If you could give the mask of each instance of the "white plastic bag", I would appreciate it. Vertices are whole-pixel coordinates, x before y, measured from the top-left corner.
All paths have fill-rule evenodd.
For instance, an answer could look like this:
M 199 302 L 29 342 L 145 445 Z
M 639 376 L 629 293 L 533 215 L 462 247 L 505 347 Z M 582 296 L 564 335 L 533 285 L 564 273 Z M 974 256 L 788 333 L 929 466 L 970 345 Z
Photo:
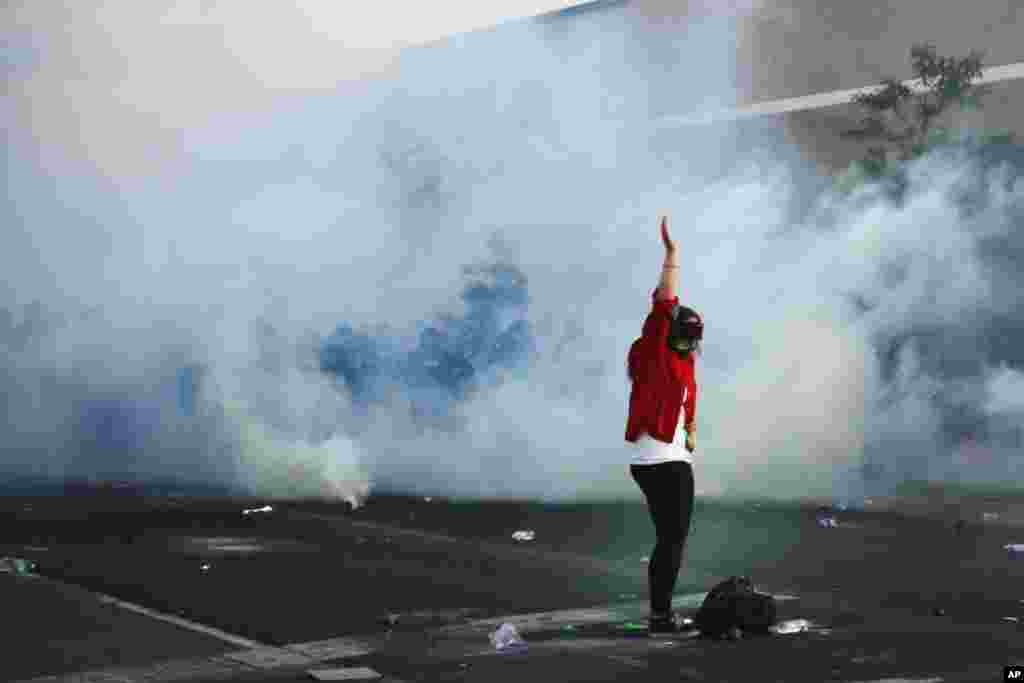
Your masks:
M 807 632 L 810 628 L 810 622 L 805 619 L 794 619 L 783 621 L 776 624 L 772 629 L 776 634 L 783 635 Z
M 512 647 L 519 647 L 527 645 L 517 631 L 514 625 L 507 623 L 503 623 L 490 637 L 491 643 L 500 651 Z

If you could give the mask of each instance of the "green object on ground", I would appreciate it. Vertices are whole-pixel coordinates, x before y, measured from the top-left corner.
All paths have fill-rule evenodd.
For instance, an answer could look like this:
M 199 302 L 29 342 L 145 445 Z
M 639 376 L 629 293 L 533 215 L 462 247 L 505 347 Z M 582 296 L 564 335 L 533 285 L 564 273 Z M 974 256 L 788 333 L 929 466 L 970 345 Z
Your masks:
M 35 568 L 35 563 L 30 560 L 20 558 L 0 557 L 0 570 L 19 575 L 26 575 L 31 573 Z
M 576 626 L 572 624 L 568 624 L 563 626 L 563 630 L 575 630 Z
M 647 624 L 640 623 L 636 622 L 627 622 L 622 625 L 622 629 L 632 631 L 641 630 L 645 630 L 648 628 Z

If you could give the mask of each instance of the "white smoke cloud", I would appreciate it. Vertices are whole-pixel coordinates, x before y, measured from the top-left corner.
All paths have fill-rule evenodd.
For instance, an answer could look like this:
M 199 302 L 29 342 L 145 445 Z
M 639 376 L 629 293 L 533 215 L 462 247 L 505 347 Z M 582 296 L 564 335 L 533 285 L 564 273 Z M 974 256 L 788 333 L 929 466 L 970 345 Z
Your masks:
M 987 411 L 993 414 L 1010 414 L 1019 416 L 1024 413 L 1024 373 L 1003 365 L 1001 367 L 993 369 L 988 378 L 987 389 L 989 393 L 988 402 L 986 406 Z
M 902 206 L 870 190 L 848 201 L 826 194 L 808 216 L 794 220 L 790 198 L 812 180 L 787 165 L 795 155 L 779 133 L 752 123 L 670 130 L 654 123 L 661 116 L 737 99 L 731 73 L 737 47 L 734 19 L 758 7 L 735 7 L 731 16 L 706 13 L 681 33 L 652 20 L 657 10 L 586 15 L 558 24 L 524 24 L 400 57 L 397 69 L 353 91 L 337 85 L 347 73 L 298 29 L 301 17 L 257 13 L 250 30 L 224 16 L 231 30 L 216 39 L 180 5 L 159 16 L 108 4 L 89 17 L 75 9 L 25 9 L 34 22 L 77 26 L 74 43 L 47 53 L 38 71 L 25 78 L 6 162 L 12 192 L 2 220 L 13 229 L 0 263 L 8 277 L 3 302 L 14 311 L 35 300 L 67 319 L 12 356 L 4 380 L 10 401 L 2 459 L 7 468 L 64 473 L 177 474 L 235 483 L 267 495 L 325 495 L 357 501 L 374 487 L 466 496 L 637 497 L 627 471 L 625 353 L 641 329 L 660 270 L 657 212 L 668 211 L 681 253 L 681 297 L 706 318 L 705 351 L 699 362 L 697 485 L 703 493 L 820 497 L 847 486 L 867 449 L 895 459 L 933 456 L 942 445 L 943 414 L 934 397 L 994 414 L 1015 405 L 1016 382 L 992 374 L 989 407 L 974 388 L 935 369 L 935 350 L 916 331 L 957 329 L 984 312 L 1012 315 L 1018 281 L 981 254 L 980 240 L 1007 236 L 1020 187 L 993 184 L 988 209 L 963 219 L 949 198 L 965 177 L 960 165 L 934 158 L 916 165 Z M 486 370 L 468 400 L 455 401 L 396 377 L 378 382 L 379 402 L 361 408 L 341 380 L 317 371 L 316 342 L 344 322 L 375 337 L 388 361 L 402 356 L 427 321 L 466 314 L 464 268 L 494 261 L 515 265 L 527 279 L 525 314 L 536 346 L 522 368 Z M 77 416 L 88 400 L 106 395 L 164 409 L 173 402 L 173 354 L 207 367 L 199 425 L 165 417 L 130 454 L 90 451 Z M 425 403 L 458 428 L 419 428 L 409 412 Z M 287 48 L 309 40 L 308 51 L 256 49 L 276 34 Z M 886 344 L 903 336 L 891 373 L 883 367 Z M 89 67 L 89 86 L 75 91 L 78 65 Z M 59 107 L 58 83 L 81 105 Z M 173 150 L 171 167 L 157 158 L 160 145 Z M 295 84 L 286 101 L 264 97 Z M 85 174 L 72 158 L 87 158 L 94 169 Z M 194 40 L 179 54 L 185 24 Z
M 231 128 L 247 115 L 266 110 L 302 106 L 303 98 L 323 94 L 363 92 L 365 80 L 395 73 L 402 49 L 434 42 L 450 35 L 487 28 L 517 18 L 563 8 L 569 3 L 502 0 L 484 3 L 455 2 L 439 3 L 382 2 L 360 5 L 357 11 L 330 0 L 303 0 L 291 3 L 254 4 L 240 0 L 175 0 L 171 2 L 104 0 L 86 3 L 8 2 L 0 12 L 0 23 L 11 41 L 32 46 L 25 49 L 34 55 L 11 84 L 11 115 L 22 129 L 30 131 L 34 142 L 22 149 L 58 174 L 77 167 L 96 170 L 119 185 L 136 184 L 142 175 L 188 172 L 188 160 L 181 154 L 188 139 L 212 124 Z

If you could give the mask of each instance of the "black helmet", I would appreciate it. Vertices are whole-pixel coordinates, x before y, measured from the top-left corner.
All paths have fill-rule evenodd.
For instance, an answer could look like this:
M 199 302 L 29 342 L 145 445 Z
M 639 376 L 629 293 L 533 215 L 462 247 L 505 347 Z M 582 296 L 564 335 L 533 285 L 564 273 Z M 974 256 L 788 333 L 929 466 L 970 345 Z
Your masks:
M 681 355 L 685 355 L 698 347 L 703 335 L 703 320 L 697 312 L 687 307 L 674 304 L 672 312 L 672 320 L 667 338 L 668 346 Z

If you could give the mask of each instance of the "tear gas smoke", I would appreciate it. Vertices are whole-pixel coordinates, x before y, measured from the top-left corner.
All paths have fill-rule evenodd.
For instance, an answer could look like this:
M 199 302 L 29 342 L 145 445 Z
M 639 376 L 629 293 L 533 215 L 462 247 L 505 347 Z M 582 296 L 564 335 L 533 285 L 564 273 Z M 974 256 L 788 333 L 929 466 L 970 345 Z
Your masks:
M 661 260 L 656 213 L 667 208 L 681 255 L 681 299 L 705 316 L 705 347 L 699 366 L 697 482 L 704 494 L 794 497 L 856 494 L 866 470 L 882 483 L 903 477 L 1003 479 L 1017 468 L 1017 425 L 1024 409 L 1021 190 L 1014 167 L 935 155 L 914 164 L 899 202 L 869 187 L 848 199 L 833 195 L 775 130 L 759 121 L 674 129 L 657 125 L 661 117 L 735 102 L 736 16 L 704 13 L 669 32 L 627 9 L 510 26 L 401 55 L 393 75 L 364 83 L 361 92 L 280 93 L 268 79 L 242 112 L 227 113 L 201 96 L 231 81 L 221 70 L 197 71 L 192 89 L 182 87 L 168 63 L 130 57 L 147 46 L 140 35 L 119 60 L 95 62 L 166 89 L 155 102 L 182 99 L 172 143 L 166 140 L 168 110 L 147 111 L 98 77 L 75 104 L 40 96 L 79 74 L 68 60 L 47 57 L 12 73 L 11 112 L 46 106 L 46 117 L 16 118 L 6 159 L 1 337 L 3 341 L 0 465 L 6 475 L 212 481 L 259 494 L 361 500 L 372 487 L 427 494 L 545 498 L 639 497 L 627 471 L 625 354 L 647 315 Z M 959 443 L 970 434 L 993 455 L 980 464 L 957 465 Z M 136 145 L 147 132 L 175 149 L 167 159 Z M 53 38 L 58 24 L 38 23 L 34 35 Z M 79 138 L 56 134 L 78 121 Z M 82 68 L 91 64 L 86 31 Z

